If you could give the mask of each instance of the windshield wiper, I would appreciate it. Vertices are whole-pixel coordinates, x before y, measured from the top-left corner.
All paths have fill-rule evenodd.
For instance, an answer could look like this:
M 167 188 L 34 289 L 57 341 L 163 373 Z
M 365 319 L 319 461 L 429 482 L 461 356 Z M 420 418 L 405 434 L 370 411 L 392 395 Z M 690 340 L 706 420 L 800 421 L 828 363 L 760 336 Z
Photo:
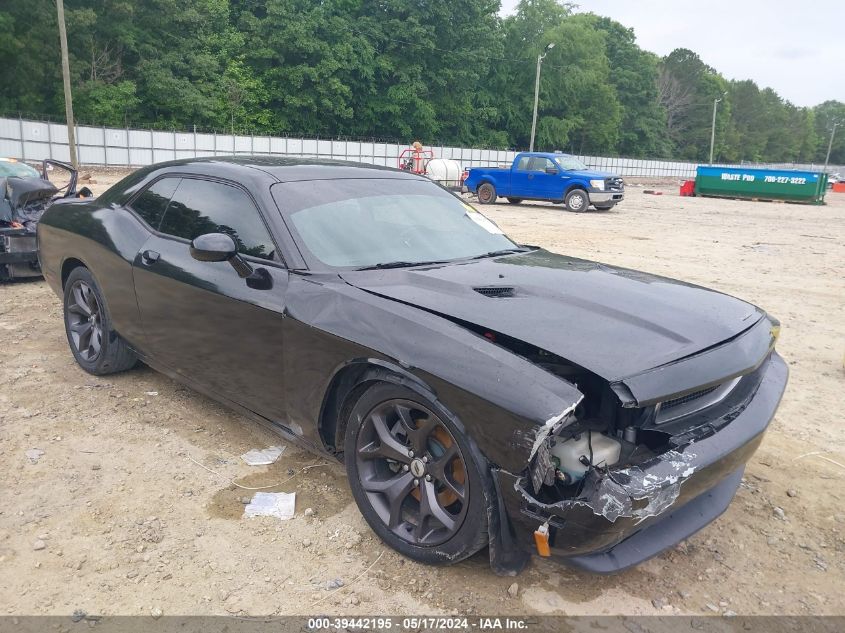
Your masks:
M 407 261 L 397 261 L 381 263 L 362 267 L 354 269 L 359 271 L 385 269 L 409 267 L 416 266 L 438 264 L 448 263 L 442 259 L 437 261 L 419 261 L 415 262 Z
M 496 257 L 511 254 L 525 252 L 531 249 L 521 248 L 513 248 L 511 249 L 503 249 L 494 251 L 490 251 L 486 253 L 468 258 L 473 260 L 477 259 L 480 259 L 492 257 Z

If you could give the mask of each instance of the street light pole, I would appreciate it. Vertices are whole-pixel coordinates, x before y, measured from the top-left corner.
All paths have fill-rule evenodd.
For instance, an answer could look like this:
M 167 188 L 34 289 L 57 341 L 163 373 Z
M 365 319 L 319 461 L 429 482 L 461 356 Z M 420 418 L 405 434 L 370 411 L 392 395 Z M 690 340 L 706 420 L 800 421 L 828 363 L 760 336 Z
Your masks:
M 710 155 L 709 164 L 711 165 L 713 164 L 715 133 L 716 114 L 717 110 L 717 105 L 728 92 L 724 92 L 721 98 L 717 98 L 714 100 L 711 131 Z
M 833 121 L 833 125 L 831 135 L 827 152 L 824 166 L 823 171 L 826 172 L 828 165 L 835 133 L 837 127 L 842 121 Z
M 542 61 L 548 53 L 556 45 L 553 43 L 549 43 L 542 54 L 538 55 L 535 79 L 535 86 L 532 125 L 529 151 L 534 151 L 534 144 L 538 111 L 539 88 L 540 82 L 540 74 Z
M 78 165 L 76 149 L 74 121 L 70 80 L 69 61 L 66 31 L 63 0 L 57 0 L 58 23 L 60 40 L 62 68 L 67 126 L 70 160 L 73 167 L 78 170 Z

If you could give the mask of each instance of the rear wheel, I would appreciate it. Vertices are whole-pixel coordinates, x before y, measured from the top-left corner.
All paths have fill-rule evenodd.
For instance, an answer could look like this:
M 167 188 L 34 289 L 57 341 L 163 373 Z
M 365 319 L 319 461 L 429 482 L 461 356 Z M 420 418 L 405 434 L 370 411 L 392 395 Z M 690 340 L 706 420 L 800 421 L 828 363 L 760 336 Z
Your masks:
M 589 198 L 587 192 L 581 189 L 574 189 L 567 193 L 564 200 L 565 207 L 568 211 L 577 212 L 586 211 L 589 206 Z
M 477 193 L 480 204 L 494 204 L 497 198 L 496 188 L 490 183 L 484 183 L 479 186 Z
M 363 394 L 350 413 L 345 441 L 345 459 L 352 493 L 365 519 L 380 538 L 397 551 L 418 561 L 431 564 L 449 564 L 471 556 L 488 543 L 485 487 L 480 469 L 472 456 L 470 445 L 442 407 L 408 388 L 388 383 L 377 383 Z
M 514 198 L 511 197 L 507 198 L 508 202 L 512 204 L 519 204 L 523 202 L 523 198 Z
M 71 271 L 64 288 L 64 320 L 68 342 L 76 362 L 86 371 L 95 375 L 111 374 L 132 368 L 137 362 L 137 357 L 122 338 L 113 329 L 109 314 L 99 286 L 88 268 L 78 267 Z

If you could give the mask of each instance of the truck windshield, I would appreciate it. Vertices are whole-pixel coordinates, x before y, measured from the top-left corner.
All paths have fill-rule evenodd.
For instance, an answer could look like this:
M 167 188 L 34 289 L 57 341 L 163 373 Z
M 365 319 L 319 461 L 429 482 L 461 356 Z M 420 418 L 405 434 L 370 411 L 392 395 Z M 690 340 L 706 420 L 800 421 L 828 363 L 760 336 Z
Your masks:
M 561 156 L 556 158 L 557 161 L 560 167 L 565 170 L 585 170 L 589 168 L 582 162 L 576 158 L 572 156 Z
M 453 195 L 429 181 L 391 178 L 383 179 L 370 178 L 288 182 L 273 185 L 272 193 L 309 267 L 320 265 L 339 268 L 394 267 L 487 256 L 520 249 L 494 223 Z

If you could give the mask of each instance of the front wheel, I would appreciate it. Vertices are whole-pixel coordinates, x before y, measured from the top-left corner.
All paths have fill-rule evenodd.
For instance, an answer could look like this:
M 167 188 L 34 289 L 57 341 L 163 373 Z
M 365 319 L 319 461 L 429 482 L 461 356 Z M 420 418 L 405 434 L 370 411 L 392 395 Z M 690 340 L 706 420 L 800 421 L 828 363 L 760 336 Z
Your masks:
M 453 422 L 449 413 L 438 404 L 407 388 L 389 383 L 377 383 L 363 394 L 350 412 L 344 444 L 345 461 L 352 493 L 365 520 L 382 540 L 400 553 L 420 562 L 431 564 L 449 564 L 465 559 L 480 550 L 488 541 L 487 501 L 482 472 L 473 457 L 471 445 Z
M 586 211 L 589 206 L 589 198 L 587 192 L 581 189 L 574 189 L 565 195 L 564 204 L 565 208 L 569 211 L 576 212 Z
M 516 198 L 511 197 L 507 198 L 508 202 L 512 204 L 519 204 L 523 202 L 523 198 Z
M 494 204 L 497 198 L 497 193 L 495 187 L 490 183 L 484 183 L 479 186 L 477 193 L 480 204 Z
M 595 204 L 594 206 L 597 210 L 602 211 L 607 211 L 612 209 L 615 205 L 616 204 Z
M 87 372 L 96 375 L 104 375 L 131 369 L 137 362 L 137 357 L 127 344 L 113 329 L 110 317 L 100 288 L 93 276 L 87 268 L 77 267 L 71 271 L 64 288 L 64 317 L 67 339 L 73 355 L 79 366 Z

